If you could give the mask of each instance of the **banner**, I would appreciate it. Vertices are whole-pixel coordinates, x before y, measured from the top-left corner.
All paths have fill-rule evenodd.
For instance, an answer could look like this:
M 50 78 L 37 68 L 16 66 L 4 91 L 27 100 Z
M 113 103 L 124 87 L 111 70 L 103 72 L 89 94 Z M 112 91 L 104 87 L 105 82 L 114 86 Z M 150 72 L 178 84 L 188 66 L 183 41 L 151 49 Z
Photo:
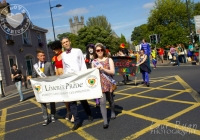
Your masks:
M 137 62 L 135 57 L 119 56 L 115 57 L 112 57 L 113 61 L 114 61 L 115 69 L 115 74 L 118 75 L 123 75 L 125 74 L 131 76 L 135 76 L 137 72 L 136 62 L 137 64 Z
M 36 99 L 39 102 L 45 103 L 52 102 L 63 102 L 76 101 L 88 99 L 93 99 L 100 98 L 103 96 L 101 87 L 99 70 L 95 68 L 93 69 L 89 69 L 85 71 L 83 71 L 57 76 L 52 76 L 44 78 L 34 78 L 30 80 Z

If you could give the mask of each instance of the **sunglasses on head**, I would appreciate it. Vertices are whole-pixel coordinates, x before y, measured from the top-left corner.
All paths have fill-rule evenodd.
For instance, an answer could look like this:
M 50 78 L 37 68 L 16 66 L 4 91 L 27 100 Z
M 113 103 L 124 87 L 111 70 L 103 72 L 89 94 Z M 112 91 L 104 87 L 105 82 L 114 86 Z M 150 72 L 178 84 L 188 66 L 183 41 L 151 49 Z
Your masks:
M 103 49 L 99 49 L 97 50 L 95 51 L 97 52 L 103 52 Z

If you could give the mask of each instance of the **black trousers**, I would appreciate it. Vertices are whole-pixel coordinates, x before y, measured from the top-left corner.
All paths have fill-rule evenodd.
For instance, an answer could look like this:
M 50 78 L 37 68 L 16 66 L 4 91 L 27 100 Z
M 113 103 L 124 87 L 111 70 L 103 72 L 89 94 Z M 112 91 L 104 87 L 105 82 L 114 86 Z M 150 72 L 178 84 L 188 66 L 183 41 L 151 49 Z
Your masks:
M 70 102 L 70 107 L 71 113 L 74 117 L 74 121 L 76 125 L 77 124 L 80 123 L 80 119 L 78 115 L 77 104 L 77 103 L 75 100 L 74 102 Z M 91 111 L 88 103 L 87 100 L 82 100 L 80 101 L 85 111 L 88 116 L 91 116 Z

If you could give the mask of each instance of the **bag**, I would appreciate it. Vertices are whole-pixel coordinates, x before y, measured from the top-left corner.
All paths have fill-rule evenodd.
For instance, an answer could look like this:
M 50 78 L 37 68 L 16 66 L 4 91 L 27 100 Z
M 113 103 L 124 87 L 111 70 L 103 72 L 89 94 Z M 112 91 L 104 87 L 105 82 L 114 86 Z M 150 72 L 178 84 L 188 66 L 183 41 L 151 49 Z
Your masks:
M 111 88 L 112 91 L 115 91 L 117 89 L 117 85 L 115 84 L 113 84 Z
M 176 56 L 173 56 L 173 60 L 176 60 Z

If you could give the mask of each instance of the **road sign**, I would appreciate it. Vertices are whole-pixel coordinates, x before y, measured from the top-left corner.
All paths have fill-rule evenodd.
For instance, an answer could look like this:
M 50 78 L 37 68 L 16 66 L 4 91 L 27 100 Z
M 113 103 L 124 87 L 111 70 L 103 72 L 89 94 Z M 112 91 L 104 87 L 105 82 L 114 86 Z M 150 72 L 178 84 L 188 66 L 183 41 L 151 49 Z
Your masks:
M 196 15 L 198 16 L 194 16 L 194 20 L 195 24 L 196 34 L 199 34 L 200 36 L 200 15 Z

